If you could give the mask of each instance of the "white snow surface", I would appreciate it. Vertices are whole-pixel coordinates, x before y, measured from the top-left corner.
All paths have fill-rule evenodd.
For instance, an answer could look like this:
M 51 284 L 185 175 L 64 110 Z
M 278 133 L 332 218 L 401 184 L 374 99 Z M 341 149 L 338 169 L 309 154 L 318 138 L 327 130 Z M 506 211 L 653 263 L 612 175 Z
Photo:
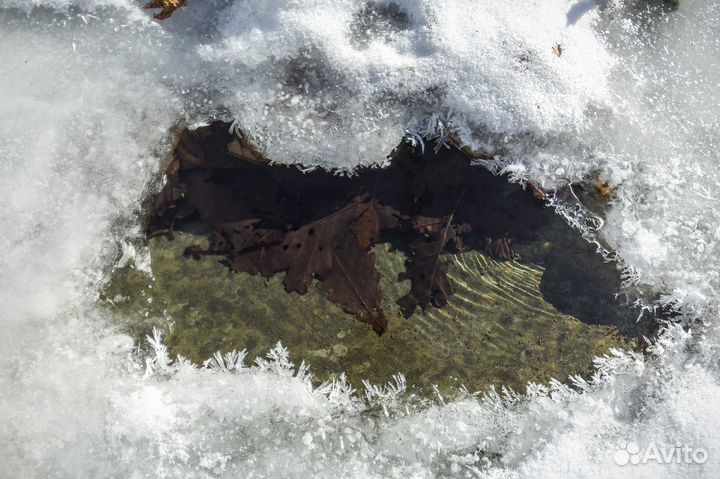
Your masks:
M 0 189 L 3 193 L 0 271 L 0 478 L 270 477 L 711 478 L 720 475 L 720 385 L 718 313 L 720 221 L 718 161 L 720 92 L 720 6 L 710 0 L 683 0 L 679 11 L 646 24 L 631 13 L 639 8 L 615 1 L 404 0 L 370 3 L 348 0 L 195 1 L 160 24 L 130 0 L 0 0 Z M 400 376 L 386 386 L 352 394 L 342 381 L 312 389 L 306 368 L 289 364 L 281 345 L 255 366 L 243 365 L 240 357 L 217 357 L 204 368 L 169 358 L 158 337 L 151 340 L 155 354 L 140 361 L 130 338 L 118 332 L 109 313 L 95 304 L 97 291 L 118 258 L 133 250 L 122 242 L 137 234 L 139 202 L 169 154 L 171 127 L 232 115 L 273 160 L 345 169 L 382 160 L 404 135 L 452 133 L 472 148 L 496 155 L 496 164 L 520 179 L 532 178 L 547 186 L 598 175 L 620 189 L 601 234 L 629 266 L 632 281 L 681 307 L 687 320 L 696 320 L 692 335 L 675 326 L 664 333 L 647 357 L 616 350 L 598 360 L 596 377 L 529 387 L 523 394 L 499 394 L 418 405 L 405 396 Z M 614 456 L 629 442 L 667 448 L 685 445 L 708 452 L 705 464 L 614 464 Z

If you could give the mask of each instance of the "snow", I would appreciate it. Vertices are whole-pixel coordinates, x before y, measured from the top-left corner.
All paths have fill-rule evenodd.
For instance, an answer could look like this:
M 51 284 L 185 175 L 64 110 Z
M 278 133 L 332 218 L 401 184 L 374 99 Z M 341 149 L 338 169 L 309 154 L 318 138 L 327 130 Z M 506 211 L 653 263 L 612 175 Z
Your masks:
M 616 0 L 591 9 L 587 1 L 396 1 L 404 16 L 359 21 L 363 3 L 349 0 L 194 2 L 159 25 L 130 0 L 0 0 L 0 77 L 3 90 L 0 96 L 0 188 L 6 199 L 0 212 L 0 301 L 3 331 L 0 341 L 0 477 L 616 477 L 718 477 L 720 426 L 712 409 L 720 396 L 717 318 L 719 212 L 717 154 L 720 63 L 717 59 L 720 7 L 707 0 L 687 0 L 678 12 L 648 28 Z M 147 364 L 94 300 L 116 257 L 151 268 L 132 240 L 137 235 L 139 200 L 152 185 L 170 147 L 170 129 L 214 117 L 234 116 L 274 160 L 345 168 L 381 160 L 403 136 L 444 125 L 472 147 L 495 153 L 497 167 L 549 186 L 599 173 L 620 191 L 601 234 L 618 251 L 637 283 L 682 306 L 687 318 L 706 322 L 692 335 L 676 327 L 666 333 L 647 357 L 617 351 L 599 360 L 594 380 L 528 386 L 527 395 L 501 394 L 419 405 L 404 396 L 402 378 L 353 394 L 342 381 L 312 390 L 304 367 L 290 365 L 280 345 L 255 366 L 241 365 L 243 355 L 216 358 L 203 368 L 163 356 L 157 337 Z M 626 442 L 692 445 L 710 451 L 706 464 L 614 465 L 615 452 Z M 372 25 L 367 36 L 350 35 L 352 24 Z

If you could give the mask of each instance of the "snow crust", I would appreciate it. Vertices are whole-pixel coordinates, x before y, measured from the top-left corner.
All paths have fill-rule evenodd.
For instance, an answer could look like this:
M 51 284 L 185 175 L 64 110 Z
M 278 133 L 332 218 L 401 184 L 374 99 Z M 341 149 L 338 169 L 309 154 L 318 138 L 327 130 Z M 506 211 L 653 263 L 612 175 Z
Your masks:
M 650 25 L 630 14 L 637 8 L 617 2 L 525 1 L 397 1 L 394 5 L 343 0 L 196 2 L 160 25 L 129 0 L 0 0 L 0 161 L 3 198 L 0 270 L 0 477 L 669 477 L 716 477 L 720 472 L 720 425 L 713 408 L 720 398 L 717 319 L 719 218 L 718 185 L 719 7 L 709 0 L 687 0 L 677 12 Z M 687 321 L 700 320 L 692 335 L 671 327 L 646 358 L 619 351 L 599 360 L 596 378 L 528 387 L 527 395 L 503 394 L 418 405 L 404 395 L 402 378 L 352 395 L 342 382 L 311 388 L 305 368 L 292 366 L 280 345 L 253 368 L 233 356 L 216 358 L 203 369 L 166 356 L 159 338 L 150 338 L 151 353 L 144 362 L 129 338 L 114 330 L 111 316 L 93 304 L 97 288 L 123 251 L 122 242 L 136 233 L 139 202 L 170 148 L 168 132 L 175 125 L 201 121 L 211 116 L 235 116 L 272 159 L 344 168 L 382 160 L 406 132 L 410 137 L 449 131 L 473 148 L 494 153 L 498 169 L 551 186 L 597 173 L 620 190 L 601 234 L 629 266 L 630 280 L 681 306 Z M 700 446 L 710 453 L 706 464 L 615 465 L 613 455 L 627 442 Z

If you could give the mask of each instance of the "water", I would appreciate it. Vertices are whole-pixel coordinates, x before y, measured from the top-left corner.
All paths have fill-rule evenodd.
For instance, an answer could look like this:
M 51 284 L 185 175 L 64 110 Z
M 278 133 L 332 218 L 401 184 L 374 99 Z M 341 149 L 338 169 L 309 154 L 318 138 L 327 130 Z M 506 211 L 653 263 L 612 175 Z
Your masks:
M 713 409 L 720 395 L 717 322 L 719 216 L 717 208 L 718 86 L 718 6 L 707 0 L 687 0 L 669 17 L 633 14 L 644 7 L 610 1 L 587 11 L 566 1 L 396 2 L 405 15 L 372 13 L 350 0 L 295 2 L 196 2 L 158 26 L 134 1 L 36 1 L 0 0 L 0 79 L 0 151 L 3 193 L 0 283 L 3 329 L 0 339 L 0 475 L 14 477 L 246 477 L 270 476 L 425 477 L 437 475 L 512 477 L 715 477 L 720 471 L 720 425 Z M 165 362 L 161 347 L 148 375 L 129 338 L 115 330 L 116 321 L 95 304 L 98 288 L 139 229 L 136 213 L 170 146 L 169 131 L 179 125 L 233 113 L 273 158 L 345 167 L 380 159 L 406 130 L 412 135 L 450 133 L 473 149 L 497 154 L 496 167 L 550 186 L 596 174 L 620 190 L 600 233 L 628 265 L 628 282 L 680 307 L 686 322 L 696 321 L 692 334 L 672 327 L 646 358 L 618 351 L 598 361 L 596 377 L 590 383 L 529 385 L 527 395 L 462 399 L 420 407 L 403 400 L 401 380 L 362 401 L 339 384 L 314 392 L 303 374 L 293 376 L 281 349 L 268 362 L 232 373 Z M 705 448 L 710 458 L 703 464 L 615 465 L 614 455 L 625 442 Z M 127 255 L 142 264 L 142 251 Z

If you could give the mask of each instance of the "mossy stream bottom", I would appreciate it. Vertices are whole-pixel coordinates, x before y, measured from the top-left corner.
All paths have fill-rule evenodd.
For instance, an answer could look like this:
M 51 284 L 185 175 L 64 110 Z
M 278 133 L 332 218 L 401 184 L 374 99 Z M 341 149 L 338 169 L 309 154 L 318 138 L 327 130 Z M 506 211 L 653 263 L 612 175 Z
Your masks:
M 616 325 L 585 323 L 558 311 L 541 293 L 542 267 L 531 262 L 497 261 L 478 251 L 446 256 L 456 292 L 444 309 L 431 308 L 404 319 L 394 301 L 409 289 L 409 281 L 397 282 L 397 274 L 404 269 L 404 256 L 383 243 L 375 248 L 384 299 L 384 309 L 390 322 L 386 333 L 380 337 L 313 288 L 305 295 L 285 293 L 281 274 L 271 278 L 232 273 L 215 256 L 196 260 L 184 258 L 182 252 L 188 246 L 208 241 L 202 231 L 176 233 L 173 241 L 160 237 L 149 240 L 154 278 L 130 267 L 119 269 L 102 295 L 109 307 L 115 310 L 126 331 L 139 340 L 156 325 L 165 331 L 170 353 L 183 355 L 199 365 L 217 351 L 248 349 L 248 361 L 266 353 L 279 340 L 289 349 L 293 362 L 307 361 L 317 382 L 345 373 L 356 388 L 364 378 L 380 385 L 400 371 L 417 393 L 427 393 L 435 384 L 448 395 L 463 385 L 471 391 L 504 385 L 521 390 L 528 381 L 543 382 L 591 372 L 593 358 L 606 353 L 612 347 L 633 347 L 633 341 L 620 334 Z

